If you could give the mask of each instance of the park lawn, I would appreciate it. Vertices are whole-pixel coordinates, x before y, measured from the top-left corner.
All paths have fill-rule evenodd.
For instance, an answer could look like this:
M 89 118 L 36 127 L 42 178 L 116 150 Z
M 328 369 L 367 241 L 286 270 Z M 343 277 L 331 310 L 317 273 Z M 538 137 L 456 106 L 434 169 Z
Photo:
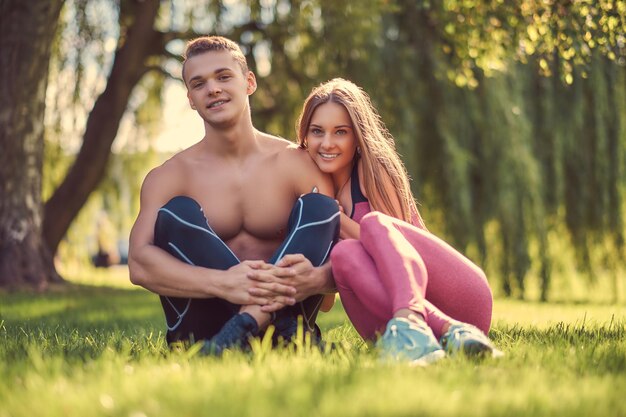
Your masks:
M 455 356 L 427 368 L 380 364 L 371 346 L 364 344 L 347 321 L 340 304 L 319 319 L 327 340 L 339 343 L 339 348 L 327 353 L 301 345 L 273 352 L 257 343 L 252 354 L 232 353 L 221 359 L 199 357 L 193 349 L 182 352 L 168 351 L 163 339 L 164 322 L 157 297 L 143 290 L 130 287 L 122 276 L 108 281 L 104 280 L 77 280 L 67 288 L 55 288 L 45 294 L 0 293 L 0 417 L 39 416 L 346 416 L 590 416 L 626 416 L 626 311 L 626 305 L 578 304 L 544 304 L 507 300 L 496 300 L 491 337 L 506 354 L 504 358 L 475 361 Z

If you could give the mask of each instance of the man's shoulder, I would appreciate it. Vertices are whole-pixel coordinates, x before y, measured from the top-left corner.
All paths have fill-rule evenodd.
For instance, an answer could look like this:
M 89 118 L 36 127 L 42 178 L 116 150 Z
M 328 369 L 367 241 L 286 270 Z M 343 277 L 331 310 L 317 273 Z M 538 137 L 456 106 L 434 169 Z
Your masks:
M 188 162 L 184 154 L 186 151 L 182 151 L 172 156 L 160 165 L 153 168 L 149 171 L 144 181 L 145 182 L 151 182 L 168 180 L 166 181 L 169 182 L 176 179 L 182 175 Z
M 278 136 L 272 135 L 268 133 L 260 132 L 260 136 L 263 141 L 263 145 L 266 149 L 271 150 L 277 152 L 281 152 L 286 149 L 293 147 L 295 144 L 288 140 Z
M 306 152 L 299 148 L 295 143 L 283 138 L 265 133 L 263 133 L 263 147 L 266 153 L 279 160 L 277 161 L 287 163 L 293 160 L 303 159 L 301 158 L 306 155 Z
M 313 163 L 306 150 L 302 149 L 296 144 L 286 139 L 270 135 L 266 135 L 266 141 L 268 149 L 271 149 L 282 162 L 289 163 L 295 163 L 308 165 Z
M 291 146 L 285 148 L 282 153 L 283 158 L 287 164 L 292 164 L 297 166 L 299 171 L 306 170 L 312 170 L 317 171 L 317 168 L 314 162 L 309 155 L 306 149 L 301 148 L 295 144 L 292 143 Z
M 268 145 L 266 149 L 272 149 L 276 165 L 281 172 L 284 172 L 288 179 L 294 183 L 295 189 L 298 195 L 304 193 L 310 192 L 313 187 L 317 187 L 320 193 L 329 195 L 332 191 L 332 182 L 329 177 L 321 172 L 309 155 L 307 150 L 301 148 L 296 144 L 281 138 L 269 137 Z M 297 175 L 292 174 L 297 173 Z

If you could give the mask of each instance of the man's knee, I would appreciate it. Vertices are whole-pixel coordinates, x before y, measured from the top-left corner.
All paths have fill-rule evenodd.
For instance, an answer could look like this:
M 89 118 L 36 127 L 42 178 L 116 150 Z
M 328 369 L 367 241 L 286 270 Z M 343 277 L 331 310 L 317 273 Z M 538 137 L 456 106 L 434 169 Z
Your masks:
M 308 193 L 300 197 L 304 206 L 305 207 L 309 207 L 317 213 L 319 213 L 320 217 L 330 217 L 334 215 L 339 212 L 339 207 L 337 203 L 334 199 L 323 194 L 317 193 Z
M 175 214 L 179 215 L 187 213 L 193 211 L 201 210 L 201 206 L 193 198 L 185 196 L 176 196 L 171 199 L 161 208 L 160 212 L 165 209 Z
M 176 196 L 168 201 L 164 206 L 160 208 L 158 212 L 154 230 L 155 238 L 155 242 L 157 246 L 162 247 L 164 242 L 169 240 L 169 236 L 176 233 L 186 223 L 196 224 L 204 219 L 200 205 L 192 198 L 185 196 Z
M 317 193 L 310 193 L 301 196 L 294 205 L 289 220 L 289 227 L 290 233 L 295 231 L 305 226 L 315 226 L 313 235 L 319 238 L 324 237 L 320 242 L 330 238 L 333 242 L 338 238 L 340 221 L 340 217 L 339 206 L 335 200 L 325 195 Z

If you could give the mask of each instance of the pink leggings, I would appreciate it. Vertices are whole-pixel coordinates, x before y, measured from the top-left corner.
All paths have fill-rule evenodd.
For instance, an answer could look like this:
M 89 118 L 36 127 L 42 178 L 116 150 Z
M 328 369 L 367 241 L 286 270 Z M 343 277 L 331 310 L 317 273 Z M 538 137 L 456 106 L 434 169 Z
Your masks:
M 334 278 L 345 309 L 357 332 L 365 339 L 371 339 L 384 330 L 386 324 L 398 310 L 407 308 L 422 314 L 437 337 L 441 337 L 443 325 L 457 321 L 473 324 L 487 334 L 490 326 L 492 311 L 492 294 L 484 272 L 469 260 L 445 242 L 432 234 L 407 223 L 378 212 L 372 212 L 364 216 L 360 224 L 361 240 L 349 239 L 339 242 L 330 253 Z

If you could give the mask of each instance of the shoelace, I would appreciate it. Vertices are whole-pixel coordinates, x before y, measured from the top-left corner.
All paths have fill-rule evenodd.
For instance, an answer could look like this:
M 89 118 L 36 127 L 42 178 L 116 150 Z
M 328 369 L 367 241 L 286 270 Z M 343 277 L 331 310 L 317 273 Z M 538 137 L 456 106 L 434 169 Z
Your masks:
M 393 337 L 396 338 L 401 339 L 401 341 L 405 346 L 405 348 L 410 349 L 415 349 L 419 347 L 419 344 L 418 344 L 411 338 L 406 334 L 404 333 L 399 333 L 398 330 L 398 326 L 394 323 L 389 329 Z

